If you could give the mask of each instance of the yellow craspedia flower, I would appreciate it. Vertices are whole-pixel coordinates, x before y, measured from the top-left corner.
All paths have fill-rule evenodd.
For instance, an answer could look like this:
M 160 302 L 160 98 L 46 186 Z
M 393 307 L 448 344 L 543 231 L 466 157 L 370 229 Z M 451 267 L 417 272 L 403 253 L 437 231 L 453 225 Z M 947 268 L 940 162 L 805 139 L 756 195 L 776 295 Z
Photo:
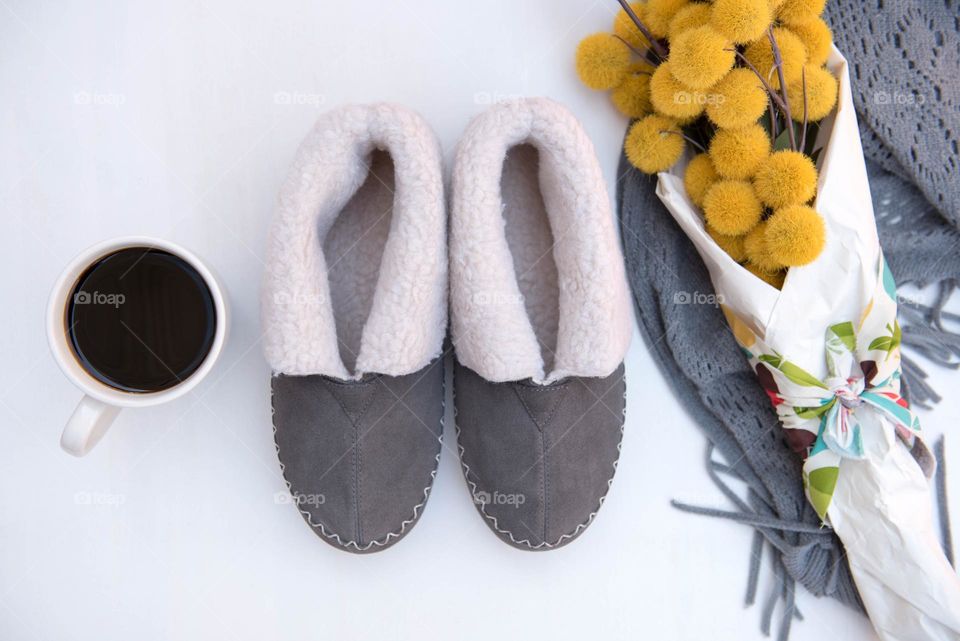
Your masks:
M 774 272 L 784 267 L 771 256 L 769 249 L 766 244 L 765 236 L 767 223 L 761 222 L 744 236 L 743 243 L 746 259 L 750 264 L 759 269 L 768 272 Z
M 794 205 L 776 211 L 767 221 L 765 235 L 766 245 L 773 260 L 785 266 L 800 266 L 810 263 L 820 255 L 825 243 L 825 228 L 824 221 L 814 209 L 805 205 Z
M 739 179 L 751 178 L 770 153 L 770 139 L 765 129 L 757 123 L 737 129 L 720 129 L 711 140 L 709 148 L 709 155 L 718 174 L 724 178 Z
M 819 66 L 825 64 L 829 56 L 833 39 L 832 31 L 822 18 L 818 17 L 810 21 L 790 26 L 789 30 L 798 36 L 804 45 L 808 55 L 808 64 Z
M 668 35 L 670 22 L 679 10 L 688 4 L 688 0 L 648 0 L 645 9 L 645 24 L 653 36 L 657 38 L 663 38 Z
M 650 99 L 650 80 L 652 67 L 644 63 L 632 63 L 624 79 L 611 93 L 612 102 L 621 113 L 630 118 L 640 118 L 652 112 L 652 105 Z
M 763 86 L 752 70 L 744 68 L 734 68 L 709 91 L 706 109 L 707 115 L 712 122 L 723 128 L 740 128 L 756 122 L 767 110 L 769 98 Z
M 623 39 L 631 46 L 641 51 L 649 47 L 649 42 L 639 29 L 625 10 L 621 8 L 615 16 L 613 26 L 613 33 Z M 641 21 L 645 21 L 645 4 L 641 2 L 635 2 L 628 5 Z
M 754 180 L 754 186 L 758 196 L 764 204 L 772 208 L 780 208 L 790 205 L 802 204 L 809 201 L 816 194 L 817 180 L 817 171 L 811 158 L 802 152 L 787 149 L 774 152 L 757 171 Z
M 838 84 L 836 79 L 826 68 L 806 65 L 800 79 L 788 82 L 787 89 L 787 95 L 791 110 L 791 119 L 802 123 L 804 114 L 804 82 L 806 87 L 806 108 L 808 121 L 817 121 L 823 119 L 831 112 L 837 101 Z
M 704 199 L 703 209 L 707 223 L 719 233 L 731 236 L 737 236 L 745 234 L 759 223 L 762 215 L 762 206 L 749 182 L 733 180 L 719 180 L 708 189 Z
M 772 12 L 767 0 L 714 0 L 710 18 L 710 25 L 718 32 L 729 40 L 739 44 L 751 42 L 762 37 L 771 24 L 773 17 Z
M 626 156 L 632 165 L 646 173 L 654 173 L 668 169 L 680 158 L 684 148 L 684 141 L 682 137 L 669 131 L 679 131 L 679 124 L 673 119 L 654 114 L 637 121 L 630 127 L 624 144 Z
M 681 33 L 687 30 L 709 24 L 710 17 L 710 5 L 702 3 L 692 3 L 685 6 L 678 11 L 671 20 L 669 24 L 668 38 L 671 40 L 675 39 Z
M 759 278 L 777 289 L 781 289 L 784 283 L 786 273 L 784 270 L 772 271 L 767 271 L 759 268 L 755 265 L 749 262 L 744 266 L 748 271 Z
M 627 72 L 630 62 L 630 49 L 625 43 L 609 33 L 597 33 L 584 38 L 579 44 L 576 54 L 576 69 L 581 80 L 587 87 L 597 90 L 607 90 L 616 87 L 623 79 Z
M 708 155 L 703 152 L 693 157 L 686 167 L 683 180 L 685 189 L 691 201 L 698 207 L 702 207 L 705 193 L 719 178 Z
M 719 233 L 708 224 L 706 228 L 708 235 L 716 242 L 718 246 L 736 262 L 743 262 L 746 258 L 744 250 L 744 236 L 730 236 Z
M 671 42 L 670 59 L 672 73 L 677 80 L 685 85 L 694 89 L 706 89 L 724 77 L 734 64 L 734 54 L 731 43 L 710 26 L 703 26 L 684 31 Z
M 807 61 L 807 52 L 800 38 L 792 32 L 782 27 L 773 29 L 773 33 L 781 53 L 784 77 L 787 83 L 800 77 L 803 66 Z M 744 51 L 744 56 L 775 89 L 780 87 L 779 78 L 775 70 L 773 52 L 769 39 L 765 37 L 750 44 Z
M 650 80 L 650 90 L 651 102 L 655 110 L 661 114 L 680 119 L 690 119 L 698 116 L 704 111 L 706 97 L 703 93 L 686 87 L 675 79 L 671 71 L 673 65 L 669 60 L 660 64 L 654 72 Z
M 777 11 L 777 18 L 785 24 L 794 25 L 807 23 L 812 21 L 823 13 L 826 4 L 826 0 L 784 0 Z

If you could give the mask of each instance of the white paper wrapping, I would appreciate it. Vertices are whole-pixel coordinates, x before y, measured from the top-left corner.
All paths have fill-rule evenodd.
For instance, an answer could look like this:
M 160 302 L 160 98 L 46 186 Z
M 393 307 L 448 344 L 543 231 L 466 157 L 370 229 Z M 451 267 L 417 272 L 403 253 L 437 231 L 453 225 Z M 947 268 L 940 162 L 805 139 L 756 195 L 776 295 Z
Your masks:
M 838 107 L 834 115 L 822 122 L 818 144 L 826 145 L 820 159 L 818 194 L 815 207 L 824 218 L 828 234 L 824 251 L 812 265 L 790 269 L 781 292 L 775 289 L 733 261 L 706 233 L 701 213 L 689 200 L 681 183 L 685 162 L 659 175 L 657 194 L 696 247 L 709 271 L 718 298 L 767 345 L 818 378 L 825 377 L 824 340 L 826 329 L 835 323 L 858 319 L 877 287 L 880 248 L 845 59 L 835 48 L 827 65 L 839 80 Z M 845 546 L 852 574 L 876 631 L 883 641 L 960 640 L 960 582 L 943 554 L 935 529 L 928 481 L 885 417 L 863 422 L 869 445 L 864 460 L 844 460 L 827 518 Z

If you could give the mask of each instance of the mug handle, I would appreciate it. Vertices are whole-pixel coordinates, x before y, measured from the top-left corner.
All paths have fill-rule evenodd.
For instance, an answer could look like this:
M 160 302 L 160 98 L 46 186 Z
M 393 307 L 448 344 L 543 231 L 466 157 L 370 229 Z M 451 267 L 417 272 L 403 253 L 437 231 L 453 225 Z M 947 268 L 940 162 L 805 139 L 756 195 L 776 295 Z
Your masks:
M 78 457 L 84 456 L 98 443 L 118 414 L 121 408 L 103 402 L 86 395 L 80 401 L 67 423 L 62 434 L 60 442 L 61 448 L 68 453 Z

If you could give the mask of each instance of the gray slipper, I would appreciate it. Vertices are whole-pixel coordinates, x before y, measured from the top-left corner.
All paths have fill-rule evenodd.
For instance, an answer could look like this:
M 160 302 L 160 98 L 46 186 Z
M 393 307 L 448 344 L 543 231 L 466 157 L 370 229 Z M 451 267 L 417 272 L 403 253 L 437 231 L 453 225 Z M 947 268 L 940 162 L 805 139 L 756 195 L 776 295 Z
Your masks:
M 458 437 L 464 474 L 475 503 L 490 528 L 504 541 L 520 548 L 542 550 L 558 547 L 576 538 L 591 523 L 606 495 L 616 467 L 622 433 L 625 391 L 622 362 L 632 333 L 632 319 L 623 263 L 613 224 L 610 201 L 593 147 L 577 120 L 563 107 L 547 99 L 528 99 L 498 104 L 472 121 L 458 147 L 453 175 L 450 234 L 451 324 L 457 362 L 454 381 Z
M 440 149 L 433 133 L 418 115 L 395 105 L 341 107 L 322 116 L 301 146 L 281 193 L 271 230 L 262 305 L 266 357 L 271 367 L 275 438 L 283 474 L 302 517 L 324 541 L 350 552 L 371 552 L 386 548 L 406 535 L 422 513 L 436 473 L 442 443 L 443 387 L 442 345 L 446 331 L 446 237 Z

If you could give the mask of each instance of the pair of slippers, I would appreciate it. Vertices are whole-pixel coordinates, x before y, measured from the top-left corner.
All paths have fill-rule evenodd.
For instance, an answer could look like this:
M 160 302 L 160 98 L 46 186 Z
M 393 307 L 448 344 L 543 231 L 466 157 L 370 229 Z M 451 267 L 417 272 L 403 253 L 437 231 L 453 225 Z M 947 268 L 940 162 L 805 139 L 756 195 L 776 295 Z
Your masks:
M 271 230 L 262 304 L 266 356 L 272 370 L 273 418 L 278 457 L 299 513 L 325 542 L 358 554 L 384 549 L 404 537 L 421 516 L 435 478 L 441 452 L 445 398 L 444 347 L 450 313 L 456 426 L 461 464 L 474 504 L 491 530 L 504 541 L 521 549 L 548 550 L 572 541 L 591 523 L 607 492 L 618 460 L 624 417 L 623 359 L 632 333 L 629 297 L 606 188 L 593 148 L 577 120 L 563 107 L 547 99 L 522 99 L 493 106 L 470 123 L 455 154 L 448 221 L 440 145 L 423 118 L 404 108 L 386 104 L 341 107 L 322 116 L 300 147 L 280 195 Z

